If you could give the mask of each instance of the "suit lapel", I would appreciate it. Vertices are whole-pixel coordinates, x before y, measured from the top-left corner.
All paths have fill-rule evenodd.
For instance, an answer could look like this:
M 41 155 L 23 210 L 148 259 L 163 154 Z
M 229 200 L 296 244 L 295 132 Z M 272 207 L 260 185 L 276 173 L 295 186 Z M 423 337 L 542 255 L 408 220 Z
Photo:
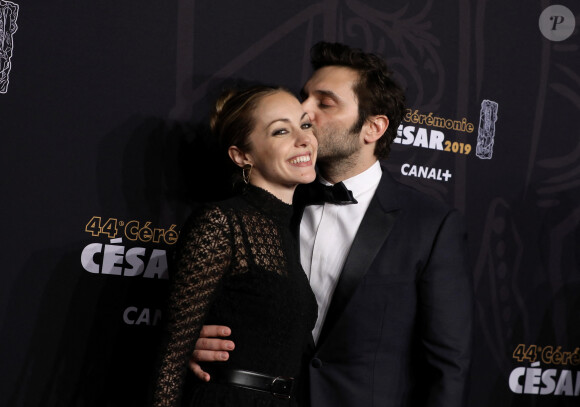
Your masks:
M 304 198 L 306 191 L 307 185 L 299 184 L 296 189 L 293 198 L 293 213 L 291 221 L 291 229 L 298 243 L 300 238 L 300 225 L 302 217 L 305 207 Z M 298 251 L 300 248 L 300 244 L 298 244 Z
M 346 260 L 331 301 L 320 335 L 317 346 L 321 346 L 335 325 L 351 297 L 374 260 L 389 235 L 397 216 L 396 205 L 394 182 L 385 168 L 383 174 L 381 182 L 362 220 Z

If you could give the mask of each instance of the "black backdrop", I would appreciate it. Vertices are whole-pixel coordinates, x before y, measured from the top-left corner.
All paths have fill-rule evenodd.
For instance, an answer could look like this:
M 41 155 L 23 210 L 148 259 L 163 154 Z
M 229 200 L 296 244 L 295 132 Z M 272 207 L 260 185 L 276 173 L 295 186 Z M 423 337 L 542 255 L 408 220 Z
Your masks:
M 459 208 L 467 218 L 477 306 L 475 352 L 470 385 L 470 406 L 563 406 L 580 404 L 580 323 L 580 69 L 577 1 L 562 0 L 555 9 L 550 2 L 333 0 L 277 2 L 267 1 L 60 1 L 0 0 L 0 100 L 2 265 L 0 291 L 0 406 L 142 406 L 148 396 L 167 287 L 166 259 L 192 202 L 224 196 L 224 166 L 205 130 L 209 103 L 224 84 L 241 80 L 280 83 L 297 92 L 310 74 L 308 50 L 318 40 L 338 41 L 383 55 L 407 90 L 409 109 L 387 164 L 396 178 Z

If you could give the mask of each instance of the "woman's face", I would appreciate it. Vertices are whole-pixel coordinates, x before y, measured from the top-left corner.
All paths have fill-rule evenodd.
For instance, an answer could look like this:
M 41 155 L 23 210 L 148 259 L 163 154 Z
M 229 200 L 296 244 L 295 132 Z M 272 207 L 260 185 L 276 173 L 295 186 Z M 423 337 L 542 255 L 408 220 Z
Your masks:
M 250 145 L 249 150 L 245 154 L 246 158 L 253 166 L 250 178 L 250 182 L 280 197 L 279 192 L 293 190 L 297 184 L 312 182 L 315 178 L 315 164 L 317 148 L 317 141 L 313 134 L 311 122 L 297 98 L 287 92 L 281 91 L 262 98 L 254 112 L 254 120 L 255 126 L 249 137 Z

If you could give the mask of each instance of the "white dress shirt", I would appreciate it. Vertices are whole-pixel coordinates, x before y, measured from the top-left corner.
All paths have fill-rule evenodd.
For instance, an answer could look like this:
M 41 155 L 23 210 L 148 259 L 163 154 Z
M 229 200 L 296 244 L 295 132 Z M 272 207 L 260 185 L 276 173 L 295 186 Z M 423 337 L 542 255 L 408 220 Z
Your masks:
M 363 217 L 378 186 L 382 173 L 380 165 L 378 161 L 367 170 L 342 182 L 352 192 L 358 204 L 338 205 L 326 203 L 322 205 L 313 205 L 305 207 L 300 226 L 300 250 L 302 266 L 309 279 L 310 283 L 318 304 L 318 318 L 313 331 L 313 339 L 317 342 L 330 302 L 350 248 Z M 331 184 L 323 179 L 319 178 L 326 186 Z

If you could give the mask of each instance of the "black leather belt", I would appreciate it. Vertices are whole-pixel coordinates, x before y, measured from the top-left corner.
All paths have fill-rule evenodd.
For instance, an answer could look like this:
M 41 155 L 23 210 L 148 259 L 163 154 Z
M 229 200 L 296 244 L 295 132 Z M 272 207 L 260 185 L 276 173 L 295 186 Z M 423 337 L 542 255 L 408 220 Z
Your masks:
M 215 381 L 219 383 L 230 384 L 250 389 L 269 393 L 279 398 L 290 399 L 292 395 L 292 390 L 295 378 L 279 376 L 275 377 L 255 372 L 237 369 L 219 368 L 215 369 L 207 369 L 211 376 L 211 381 Z

